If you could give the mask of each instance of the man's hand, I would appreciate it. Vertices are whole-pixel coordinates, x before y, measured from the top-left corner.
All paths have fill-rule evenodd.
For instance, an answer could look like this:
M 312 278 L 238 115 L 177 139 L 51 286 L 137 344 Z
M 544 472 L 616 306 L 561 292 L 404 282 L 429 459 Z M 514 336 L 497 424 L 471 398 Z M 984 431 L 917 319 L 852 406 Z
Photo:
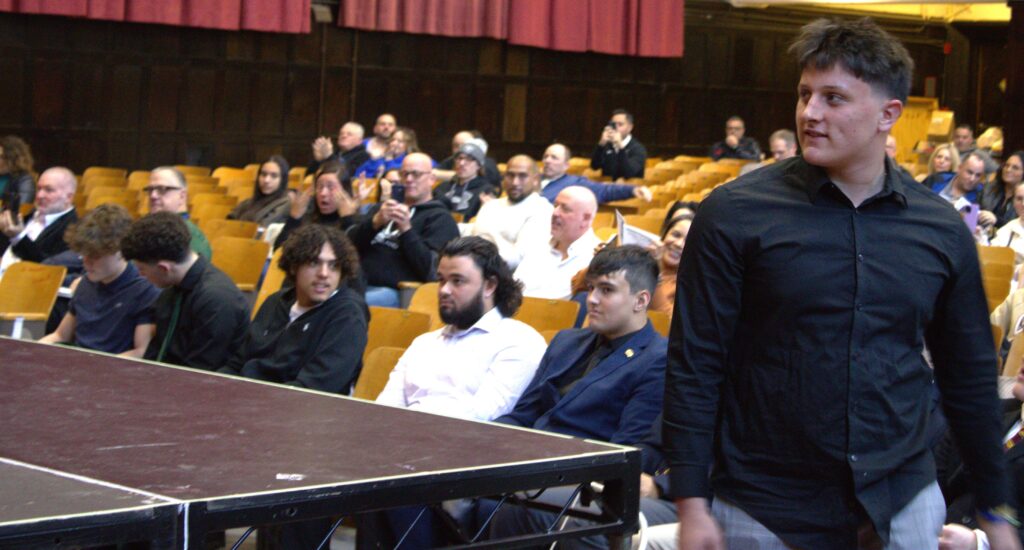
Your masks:
M 640 480 L 640 496 L 648 498 L 656 499 L 660 497 L 660 490 L 654 482 L 654 478 L 646 473 L 641 473 Z
M 305 215 L 312 197 L 312 185 L 299 193 L 289 193 L 290 205 L 290 217 L 294 219 L 300 219 Z
M 330 138 L 325 136 L 320 136 L 312 143 L 312 151 L 314 159 L 319 162 L 327 158 L 333 154 L 333 144 Z
M 614 136 L 618 135 L 617 131 L 613 128 L 606 126 L 603 130 L 599 142 L 599 146 L 604 146 L 609 144 L 613 142 Z
M 653 193 L 646 187 L 642 185 L 638 185 L 634 187 L 633 193 L 633 197 L 642 199 L 646 202 L 651 202 L 653 198 Z
M 709 511 L 706 499 L 694 497 L 676 500 L 679 521 L 678 550 L 725 550 L 724 540 L 720 529 Z
M 984 531 L 988 538 L 990 550 L 1022 550 L 1021 542 L 1018 536 L 1016 529 L 1008 523 L 1004 522 L 991 522 L 979 517 L 979 526 Z
M 947 524 L 943 526 L 942 531 L 939 537 L 939 550 L 977 550 L 977 538 L 973 530 L 958 524 Z
M 20 215 L 15 215 L 9 210 L 4 210 L 0 218 L 0 230 L 8 237 L 14 237 L 21 233 L 25 228 L 24 223 Z
M 734 135 L 727 135 L 725 139 L 725 144 L 731 148 L 736 148 L 739 143 L 739 139 Z
M 382 227 L 389 222 L 393 222 L 401 234 L 407 231 L 411 228 L 411 216 L 409 208 L 404 204 L 396 202 L 392 199 L 389 199 L 383 203 L 378 211 L 374 216 L 373 221 L 374 227 L 378 229 Z

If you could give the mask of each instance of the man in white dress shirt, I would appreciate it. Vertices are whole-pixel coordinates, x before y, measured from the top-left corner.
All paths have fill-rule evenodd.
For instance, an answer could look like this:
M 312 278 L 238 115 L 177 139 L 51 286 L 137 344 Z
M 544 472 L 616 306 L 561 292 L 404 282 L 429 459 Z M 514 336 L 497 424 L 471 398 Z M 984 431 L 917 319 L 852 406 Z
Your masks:
M 0 213 L 0 247 L 6 248 L 0 261 L 0 277 L 9 266 L 21 261 L 41 262 L 45 259 L 68 250 L 68 245 L 64 241 L 63 235 L 68 226 L 78 220 L 73 203 L 77 184 L 73 173 L 65 167 L 54 167 L 45 171 L 39 178 L 33 211 L 23 220 L 18 213 L 7 210 Z
M 515 269 L 529 250 L 545 250 L 550 234 L 550 222 L 553 209 L 552 204 L 538 194 L 539 170 L 534 159 L 526 155 L 518 155 L 509 159 L 502 183 L 505 196 L 497 199 L 490 200 L 481 207 L 473 223 L 461 225 L 462 233 L 466 236 L 479 236 L 496 244 L 500 254 L 511 269 Z
M 442 249 L 437 271 L 440 317 L 447 324 L 443 328 L 417 337 L 399 360 L 376 402 L 454 417 L 481 420 L 491 420 L 511 411 L 519 397 L 532 378 L 546 347 L 543 337 L 531 327 L 512 318 L 522 301 L 521 287 L 514 279 L 494 244 L 478 237 L 463 237 L 450 242 Z
M 551 218 L 551 238 L 548 246 L 534 249 L 527 253 L 515 272 L 515 278 L 523 283 L 523 295 L 533 297 L 555 299 L 567 299 L 571 297 L 571 279 L 579 271 L 588 266 L 600 241 L 591 228 L 597 209 L 597 201 L 594 194 L 587 188 L 578 186 L 564 188 L 556 197 Z

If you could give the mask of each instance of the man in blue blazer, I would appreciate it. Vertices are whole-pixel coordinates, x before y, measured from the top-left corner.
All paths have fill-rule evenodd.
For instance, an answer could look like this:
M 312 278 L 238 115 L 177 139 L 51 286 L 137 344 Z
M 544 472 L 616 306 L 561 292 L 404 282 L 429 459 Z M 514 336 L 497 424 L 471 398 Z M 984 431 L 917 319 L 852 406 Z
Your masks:
M 567 187 L 574 186 L 582 186 L 591 190 L 595 195 L 599 204 L 611 201 L 623 200 L 633 198 L 641 198 L 648 202 L 652 201 L 652 194 L 649 189 L 641 185 L 631 185 L 593 182 L 582 176 L 567 173 L 571 156 L 571 152 L 568 147 L 560 143 L 554 143 L 546 149 L 542 159 L 543 163 L 541 185 L 538 192 L 552 204 L 560 192 Z
M 626 444 L 636 443 L 646 435 L 661 408 L 667 345 L 666 339 L 655 332 L 647 318 L 647 311 L 658 277 L 657 264 L 648 252 L 636 245 L 602 249 L 593 259 L 588 269 L 588 328 L 563 330 L 553 338 L 532 380 L 511 413 L 500 417 L 495 421 L 574 436 Z

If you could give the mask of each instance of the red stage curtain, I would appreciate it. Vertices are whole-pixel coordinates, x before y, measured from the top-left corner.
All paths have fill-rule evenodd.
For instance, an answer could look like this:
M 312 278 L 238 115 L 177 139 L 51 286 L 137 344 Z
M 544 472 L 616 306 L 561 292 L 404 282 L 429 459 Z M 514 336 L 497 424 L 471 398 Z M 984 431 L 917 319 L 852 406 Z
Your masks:
M 339 15 L 339 26 L 375 31 L 391 31 L 450 36 L 504 38 L 512 44 L 567 51 L 592 51 L 611 54 L 664 57 L 680 57 L 683 53 L 683 26 L 684 0 L 343 0 Z
M 150 23 L 229 30 L 247 30 L 298 33 L 310 32 L 310 0 L 0 0 L 0 11 L 23 13 L 70 16 L 127 22 Z

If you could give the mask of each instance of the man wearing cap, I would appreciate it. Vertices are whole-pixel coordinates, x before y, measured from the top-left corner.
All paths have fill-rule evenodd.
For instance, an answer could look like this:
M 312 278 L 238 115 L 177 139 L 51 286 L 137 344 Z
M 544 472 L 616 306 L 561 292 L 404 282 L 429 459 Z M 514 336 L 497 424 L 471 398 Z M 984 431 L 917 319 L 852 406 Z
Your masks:
M 477 130 L 460 130 L 452 137 L 451 146 L 451 155 L 439 162 L 435 168 L 435 176 L 442 181 L 449 179 L 454 176 L 455 160 L 461 146 L 470 140 L 477 139 L 482 143 L 485 156 L 484 173 L 485 179 L 496 189 L 501 187 L 502 183 L 501 173 L 494 158 L 488 155 L 488 145 L 481 132 Z
M 433 192 L 433 198 L 446 206 L 450 211 L 461 214 L 464 220 L 468 221 L 474 217 L 480 208 L 481 202 L 479 197 L 480 193 L 486 189 L 493 189 L 484 177 L 485 155 L 485 146 L 482 140 L 474 138 L 461 145 L 455 157 L 455 175 L 449 180 L 439 185 Z

